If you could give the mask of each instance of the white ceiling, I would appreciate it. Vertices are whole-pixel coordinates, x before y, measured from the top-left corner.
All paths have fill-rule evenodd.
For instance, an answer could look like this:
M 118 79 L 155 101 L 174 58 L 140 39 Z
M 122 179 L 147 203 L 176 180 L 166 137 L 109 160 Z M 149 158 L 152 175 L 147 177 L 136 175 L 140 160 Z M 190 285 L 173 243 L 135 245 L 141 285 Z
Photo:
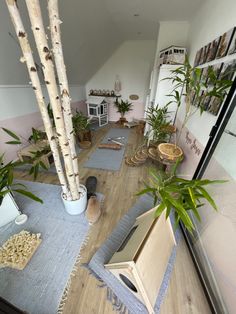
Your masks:
M 155 40 L 157 36 L 158 22 L 168 20 L 190 20 L 194 13 L 205 0 L 59 0 L 59 6 L 62 23 L 62 36 L 64 51 L 69 79 L 70 83 L 78 84 L 85 84 L 90 78 L 124 40 L 133 39 L 151 39 Z M 28 76 L 24 65 L 19 63 L 20 51 L 16 44 L 8 34 L 9 31 L 14 34 L 14 30 L 11 24 L 5 1 L 0 1 L 0 84 L 26 84 L 28 81 Z M 23 0 L 18 0 L 18 4 L 28 30 L 31 35 L 30 27 Z M 47 16 L 46 7 L 47 1 L 40 0 L 46 22 Z
M 133 39 L 135 38 L 152 39 L 156 39 L 157 31 L 157 26 L 159 21 L 186 21 L 191 20 L 192 17 L 201 4 L 207 1 L 205 0 L 105 0 L 108 9 L 112 19 L 114 21 L 124 37 Z

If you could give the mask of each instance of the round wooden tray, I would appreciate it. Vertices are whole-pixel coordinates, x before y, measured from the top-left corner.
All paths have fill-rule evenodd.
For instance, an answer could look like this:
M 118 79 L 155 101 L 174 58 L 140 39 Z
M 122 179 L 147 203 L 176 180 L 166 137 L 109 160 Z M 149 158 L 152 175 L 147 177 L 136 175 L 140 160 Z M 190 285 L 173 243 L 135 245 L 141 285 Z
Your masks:
M 183 156 L 183 152 L 182 149 L 174 144 L 168 143 L 163 143 L 158 146 L 158 150 L 161 158 L 173 161 L 175 161 Z

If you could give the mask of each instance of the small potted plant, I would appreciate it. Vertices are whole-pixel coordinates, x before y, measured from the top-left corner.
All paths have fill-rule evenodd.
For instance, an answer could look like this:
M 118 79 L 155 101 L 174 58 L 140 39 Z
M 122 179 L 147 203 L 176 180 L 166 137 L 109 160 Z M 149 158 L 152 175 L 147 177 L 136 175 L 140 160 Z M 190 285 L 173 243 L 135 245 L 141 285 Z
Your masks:
M 15 219 L 20 214 L 19 209 L 12 196 L 12 192 L 18 193 L 30 198 L 35 201 L 42 203 L 42 200 L 29 191 L 27 191 L 24 185 L 19 183 L 14 183 L 14 177 L 13 172 L 15 167 L 22 163 L 18 162 L 13 162 L 11 161 L 4 165 L 3 160 L 3 154 L 0 157 L 0 226 L 4 225 Z
M 76 109 L 76 113 L 77 114 L 73 115 L 72 120 L 74 132 L 75 135 L 79 144 L 79 145 L 83 146 L 83 143 L 88 142 L 90 142 L 90 143 L 89 147 L 91 145 L 91 139 L 92 137 L 90 127 L 90 119 L 80 111 L 77 111 Z
M 117 112 L 120 113 L 121 116 L 118 122 L 118 123 L 122 125 L 126 122 L 127 122 L 126 117 L 125 119 L 125 114 L 130 111 L 132 110 L 132 103 L 128 102 L 128 100 L 125 101 L 121 99 L 120 101 L 117 99 L 119 98 L 117 98 L 114 104 L 117 109 Z
M 146 112 L 146 121 L 149 126 L 148 137 L 152 139 L 152 143 L 157 144 L 167 141 L 171 133 L 173 133 L 176 131 L 176 127 L 172 125 L 170 120 L 168 120 L 168 105 L 165 106 L 161 108 L 155 107 L 150 107 Z
M 148 193 L 152 195 L 156 209 L 155 215 L 156 217 L 160 216 L 163 211 L 166 211 L 166 218 L 170 216 L 171 211 L 174 211 L 175 221 L 175 227 L 181 221 L 187 229 L 191 232 L 194 230 L 194 224 L 189 215 L 190 211 L 195 216 L 198 221 L 202 221 L 198 209 L 198 208 L 204 205 L 205 200 L 217 211 L 217 207 L 213 199 L 207 191 L 205 187 L 211 184 L 222 183 L 226 181 L 216 180 L 199 179 L 187 180 L 176 176 L 176 169 L 179 162 L 178 160 L 177 162 L 169 174 L 161 170 L 156 171 L 154 170 L 150 170 L 150 183 L 145 183 L 145 188 L 136 195 L 142 195 Z

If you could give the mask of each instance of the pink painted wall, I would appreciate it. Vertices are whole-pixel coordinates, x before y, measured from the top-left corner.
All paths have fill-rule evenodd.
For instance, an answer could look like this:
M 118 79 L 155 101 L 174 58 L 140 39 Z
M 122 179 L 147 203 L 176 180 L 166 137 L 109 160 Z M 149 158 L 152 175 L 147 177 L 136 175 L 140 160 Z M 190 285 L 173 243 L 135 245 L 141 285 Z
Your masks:
M 43 124 L 40 113 L 38 112 L 33 113 L 8 119 L 0 121 L 0 128 L 4 127 L 14 132 L 18 135 L 26 139 L 22 145 L 8 145 L 4 142 L 11 140 L 9 136 L 4 132 L 0 129 L 0 154 L 5 153 L 5 161 L 15 160 L 17 157 L 17 151 L 21 148 L 28 145 L 27 140 L 31 133 L 31 129 L 32 127 L 36 128 L 42 126 Z M 77 102 L 72 102 L 72 110 L 75 111 L 76 109 L 81 111 L 85 114 L 87 114 L 87 109 L 85 101 L 81 101 Z
M 87 115 L 87 106 L 85 100 L 81 100 L 83 101 L 72 102 L 72 105 L 71 105 L 73 113 L 77 110 L 82 112 Z
M 1 129 L 3 127 L 8 129 L 25 138 L 26 140 L 30 136 L 32 127 L 36 128 L 43 125 L 43 124 L 40 113 L 39 112 L 35 112 L 27 115 L 21 116 L 0 121 L 0 125 Z M 9 145 L 5 144 L 5 142 L 11 140 L 11 139 L 6 133 L 1 130 L 0 131 L 0 154 L 5 153 L 5 161 L 8 161 L 13 160 L 17 158 L 17 151 L 22 147 L 27 145 Z

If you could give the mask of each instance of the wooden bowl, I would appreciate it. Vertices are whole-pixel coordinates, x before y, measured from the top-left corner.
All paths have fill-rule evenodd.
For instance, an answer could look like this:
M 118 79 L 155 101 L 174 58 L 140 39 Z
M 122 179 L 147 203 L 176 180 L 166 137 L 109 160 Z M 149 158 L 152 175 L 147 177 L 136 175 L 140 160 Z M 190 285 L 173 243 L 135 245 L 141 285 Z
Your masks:
M 165 159 L 175 161 L 183 156 L 183 152 L 182 149 L 174 144 L 168 143 L 163 143 L 158 146 L 158 150 L 160 154 L 160 157 Z
M 79 142 L 79 147 L 83 149 L 87 149 L 90 148 L 92 143 L 89 141 L 83 141 Z

